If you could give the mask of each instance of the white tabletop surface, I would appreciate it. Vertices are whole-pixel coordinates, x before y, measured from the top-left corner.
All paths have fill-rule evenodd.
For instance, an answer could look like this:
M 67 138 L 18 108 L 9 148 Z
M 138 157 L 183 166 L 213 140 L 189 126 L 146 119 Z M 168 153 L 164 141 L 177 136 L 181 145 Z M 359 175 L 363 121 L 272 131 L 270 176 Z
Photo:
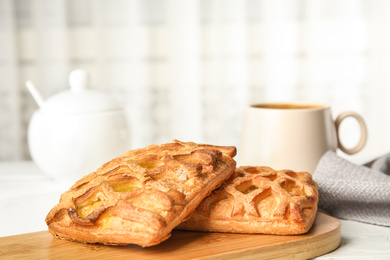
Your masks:
M 32 232 L 47 230 L 45 219 L 46 215 L 49 211 L 58 201 L 61 193 L 69 188 L 69 185 L 60 184 L 39 170 L 33 162 L 29 161 L 21 161 L 19 162 L 0 162 L 0 237 L 3 237 Z M 342 237 L 340 247 L 334 251 L 322 256 L 315 259 L 390 259 L 390 228 L 345 220 L 340 220 Z

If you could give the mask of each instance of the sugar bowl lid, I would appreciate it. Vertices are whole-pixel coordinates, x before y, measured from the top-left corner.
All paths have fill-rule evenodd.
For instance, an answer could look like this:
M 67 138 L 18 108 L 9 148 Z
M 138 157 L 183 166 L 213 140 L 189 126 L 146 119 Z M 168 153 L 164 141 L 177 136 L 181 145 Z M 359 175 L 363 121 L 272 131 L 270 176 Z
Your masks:
M 70 73 L 69 78 L 70 90 L 67 90 L 54 95 L 46 100 L 42 105 L 41 112 L 45 114 L 66 115 L 75 115 L 106 112 L 122 109 L 120 105 L 111 97 L 107 94 L 103 92 L 91 89 L 89 89 L 89 78 L 87 72 L 80 69 L 76 69 Z

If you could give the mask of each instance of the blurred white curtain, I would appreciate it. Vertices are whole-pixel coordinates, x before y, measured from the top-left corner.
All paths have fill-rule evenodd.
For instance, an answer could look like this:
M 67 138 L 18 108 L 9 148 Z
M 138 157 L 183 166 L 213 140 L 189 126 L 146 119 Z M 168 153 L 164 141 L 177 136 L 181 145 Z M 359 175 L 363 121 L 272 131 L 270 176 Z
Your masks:
M 45 98 L 68 88 L 67 77 L 72 68 L 83 68 L 90 72 L 93 88 L 108 92 L 124 105 L 129 113 L 133 137 L 132 148 L 169 141 L 173 139 L 239 146 L 243 109 L 251 103 L 275 101 L 304 100 L 331 103 L 335 115 L 344 110 L 354 110 L 365 117 L 369 130 L 369 140 L 366 149 L 354 158 L 361 161 L 373 155 L 379 155 L 390 150 L 390 75 L 390 2 L 385 0 L 129 0 L 0 0 L 0 160 L 29 159 L 26 135 L 27 126 L 32 113 L 37 107 L 23 85 L 26 79 L 32 80 Z M 359 133 L 354 131 L 355 125 L 351 122 L 341 129 L 347 143 L 355 143 Z

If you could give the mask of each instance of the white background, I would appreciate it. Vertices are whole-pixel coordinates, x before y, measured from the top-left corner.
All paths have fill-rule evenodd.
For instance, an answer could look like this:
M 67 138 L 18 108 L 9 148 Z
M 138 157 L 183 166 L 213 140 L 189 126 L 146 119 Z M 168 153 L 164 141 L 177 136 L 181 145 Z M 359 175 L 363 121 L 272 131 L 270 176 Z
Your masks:
M 0 161 L 30 159 L 26 134 L 29 119 L 37 106 L 23 84 L 28 79 L 32 80 L 45 98 L 68 88 L 67 77 L 71 69 L 80 68 L 88 70 L 91 76 L 93 88 L 104 91 L 115 97 L 128 110 L 133 140 L 130 149 L 156 143 L 168 142 L 175 139 L 225 145 L 239 145 L 244 108 L 251 103 L 301 100 L 327 103 L 331 105 L 334 116 L 345 110 L 354 110 L 366 119 L 369 132 L 369 139 L 366 147 L 360 154 L 347 158 L 360 163 L 390 151 L 390 77 L 390 1 L 379 0 L 142 0 L 0 0 Z M 347 145 L 353 145 L 359 135 L 355 122 L 348 120 L 341 131 Z

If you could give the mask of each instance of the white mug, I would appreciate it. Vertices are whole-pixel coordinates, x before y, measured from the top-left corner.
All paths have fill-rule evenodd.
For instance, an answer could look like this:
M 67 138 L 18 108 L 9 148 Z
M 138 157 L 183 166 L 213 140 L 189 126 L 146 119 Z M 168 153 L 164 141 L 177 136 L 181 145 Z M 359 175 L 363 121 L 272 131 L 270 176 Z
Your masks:
M 259 165 L 272 167 L 277 170 L 288 169 L 296 171 L 306 171 L 313 174 L 318 163 L 323 154 L 329 150 L 336 151 L 338 148 L 347 154 L 353 154 L 358 152 L 364 147 L 367 140 L 367 130 L 366 125 L 362 117 L 356 113 L 351 111 L 347 111 L 342 113 L 333 121 L 329 105 L 291 102 L 293 103 L 273 103 L 252 105 L 246 109 L 244 117 L 241 141 L 239 152 L 239 165 Z M 351 148 L 347 148 L 342 144 L 339 134 L 339 127 L 341 123 L 347 117 L 353 117 L 359 122 L 361 136 L 357 145 Z

